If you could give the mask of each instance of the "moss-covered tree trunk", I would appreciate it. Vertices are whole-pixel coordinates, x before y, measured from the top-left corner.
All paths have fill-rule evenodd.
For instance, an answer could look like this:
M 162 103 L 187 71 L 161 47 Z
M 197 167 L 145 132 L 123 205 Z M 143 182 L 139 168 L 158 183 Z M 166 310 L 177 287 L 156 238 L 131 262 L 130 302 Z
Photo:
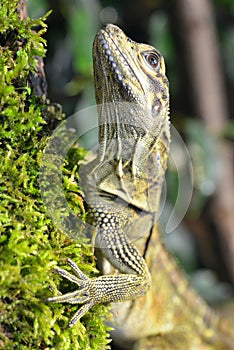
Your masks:
M 52 132 L 51 127 L 61 119 L 61 111 L 54 105 L 50 104 L 46 98 L 41 57 L 45 56 L 45 42 L 42 37 L 45 27 L 44 19 L 32 20 L 24 15 L 16 0 L 1 0 L 0 5 L 0 138 L 1 145 L 0 152 L 0 349 L 95 349 L 99 350 L 107 348 L 108 338 L 104 320 L 106 312 L 105 307 L 101 305 L 95 307 L 72 328 L 65 329 L 69 319 L 78 307 L 66 305 L 44 303 L 45 298 L 55 293 L 55 286 L 61 281 L 60 289 L 64 292 L 68 284 L 57 276 L 51 273 L 51 269 L 63 258 L 72 258 L 86 274 L 94 275 L 96 271 L 93 263 L 92 250 L 81 233 L 73 232 L 78 239 L 71 241 L 64 231 L 62 233 L 47 214 L 41 195 L 39 180 L 43 150 L 48 141 L 48 134 Z M 77 164 L 82 157 L 83 151 L 78 148 L 74 148 L 64 163 L 63 174 L 63 185 L 71 209 L 78 215 L 82 215 L 82 207 L 78 183 Z

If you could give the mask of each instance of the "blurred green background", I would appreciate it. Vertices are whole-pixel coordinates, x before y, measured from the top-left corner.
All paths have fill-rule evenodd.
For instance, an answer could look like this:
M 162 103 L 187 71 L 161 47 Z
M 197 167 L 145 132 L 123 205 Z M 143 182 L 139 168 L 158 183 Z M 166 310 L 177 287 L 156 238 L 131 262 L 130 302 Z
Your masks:
M 211 19 L 214 23 L 215 43 L 218 54 L 219 66 L 222 82 L 221 91 L 226 104 L 226 116 L 220 129 L 214 133 L 207 128 L 207 123 L 197 108 L 198 100 L 193 88 L 193 78 L 190 72 L 194 56 L 188 59 L 191 48 L 183 37 L 187 34 L 185 25 L 186 19 L 183 10 L 183 1 L 163 0 L 121 0 L 117 1 L 105 0 L 101 1 L 95 0 L 27 0 L 28 12 L 31 17 L 36 18 L 50 9 L 54 10 L 47 20 L 48 28 L 46 38 L 49 46 L 45 60 L 45 68 L 48 84 L 48 96 L 54 102 L 60 103 L 68 116 L 81 109 L 95 104 L 92 71 L 92 41 L 98 29 L 107 23 L 114 23 L 120 26 L 130 38 L 140 42 L 147 42 L 159 49 L 165 58 L 171 93 L 171 121 L 186 143 L 192 161 L 193 173 L 193 194 L 188 211 L 182 222 L 173 233 L 164 234 L 165 241 L 189 274 L 193 283 L 208 301 L 219 302 L 232 296 L 234 279 L 233 265 L 230 251 L 225 251 L 231 244 L 234 253 L 234 244 L 231 237 L 227 238 L 226 229 L 217 223 L 216 213 L 219 207 L 219 198 L 216 194 L 218 187 L 218 175 L 221 167 L 222 155 L 218 154 L 219 142 L 227 143 L 229 148 L 233 150 L 234 132 L 233 118 L 234 114 L 234 66 L 233 62 L 234 42 L 234 0 L 224 0 L 204 1 L 212 8 Z M 161 221 L 162 231 L 165 231 L 167 219 L 176 200 L 178 191 L 178 172 L 180 172 L 180 164 L 169 163 L 166 185 L 167 191 L 167 204 Z M 184 149 L 179 148 L 182 159 L 187 159 Z M 234 207 L 229 203 L 230 215 L 234 216 Z M 204 63 L 201 58 L 200 65 Z

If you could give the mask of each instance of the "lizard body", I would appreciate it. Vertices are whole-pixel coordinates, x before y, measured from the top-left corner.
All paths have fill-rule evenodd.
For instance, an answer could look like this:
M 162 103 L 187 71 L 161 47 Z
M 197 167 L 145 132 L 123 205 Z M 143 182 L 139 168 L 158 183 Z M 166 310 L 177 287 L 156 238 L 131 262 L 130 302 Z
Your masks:
M 83 303 L 70 322 L 70 326 L 77 322 L 94 304 L 102 302 L 114 302 L 113 307 L 116 328 L 112 336 L 118 340 L 122 339 L 121 346 L 134 349 L 209 350 L 234 349 L 234 333 L 229 324 L 218 317 L 195 292 L 189 288 L 187 281 L 177 268 L 175 263 L 163 246 L 157 227 L 157 217 L 161 192 L 169 149 L 170 138 L 168 114 L 169 106 L 169 93 L 163 57 L 159 52 L 149 45 L 136 43 L 129 39 L 117 26 L 109 25 L 99 31 L 95 38 L 93 49 L 95 87 L 99 116 L 99 141 L 100 145 L 96 159 L 83 167 L 85 199 L 88 203 L 91 221 L 96 228 L 95 244 L 103 255 L 102 275 L 92 279 L 87 278 L 72 261 L 68 262 L 75 274 L 71 274 L 61 268 L 55 268 L 59 274 L 77 284 L 78 288 L 75 292 L 49 298 L 50 302 Z

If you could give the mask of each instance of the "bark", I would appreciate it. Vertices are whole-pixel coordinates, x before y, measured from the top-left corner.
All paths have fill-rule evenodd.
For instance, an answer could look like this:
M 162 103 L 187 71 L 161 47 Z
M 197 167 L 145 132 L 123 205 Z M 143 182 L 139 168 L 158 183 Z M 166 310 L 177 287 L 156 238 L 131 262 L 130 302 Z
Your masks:
M 44 70 L 44 62 L 42 58 L 40 57 L 36 57 L 37 63 L 37 64 L 35 72 L 31 73 L 30 74 L 28 78 L 29 87 L 33 90 L 34 97 L 35 96 L 40 97 L 44 97 L 44 99 L 47 95 L 47 83 Z M 18 3 L 18 10 L 17 8 L 18 15 L 20 20 L 27 18 L 27 8 L 25 0 L 19 0 Z

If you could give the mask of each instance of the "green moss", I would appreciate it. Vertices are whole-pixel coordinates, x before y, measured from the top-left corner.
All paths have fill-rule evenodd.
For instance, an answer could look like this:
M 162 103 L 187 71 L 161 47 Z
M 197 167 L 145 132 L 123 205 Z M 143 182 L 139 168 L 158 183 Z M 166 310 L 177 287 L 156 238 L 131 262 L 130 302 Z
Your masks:
M 0 5 L 0 177 L 0 348 L 11 349 L 106 349 L 108 344 L 107 328 L 104 323 L 107 310 L 102 304 L 91 309 L 73 328 L 64 329 L 78 306 L 55 304 L 47 304 L 42 300 L 54 294 L 53 290 L 60 284 L 61 291 L 71 288 L 70 284 L 51 272 L 52 267 L 64 258 L 72 258 L 86 274 L 93 275 L 97 273 L 93 261 L 92 249 L 81 232 L 73 242 L 68 236 L 59 231 L 47 214 L 41 196 L 39 181 L 40 162 L 47 139 L 45 132 L 49 127 L 44 124 L 49 110 L 42 98 L 35 97 L 28 83 L 28 77 L 35 69 L 36 61 L 34 56 L 43 56 L 45 52 L 45 41 L 40 37 L 45 29 L 44 19 L 32 20 L 28 18 L 20 22 L 16 10 L 17 0 L 1 0 Z M 80 191 L 78 186 L 77 163 L 84 156 L 84 151 L 77 148 L 71 151 L 67 158 L 63 171 L 63 184 L 70 207 L 76 214 L 84 217 Z M 60 120 L 60 115 L 53 117 Z M 32 29 L 41 28 L 37 32 Z M 66 228 L 71 231 L 75 228 Z

